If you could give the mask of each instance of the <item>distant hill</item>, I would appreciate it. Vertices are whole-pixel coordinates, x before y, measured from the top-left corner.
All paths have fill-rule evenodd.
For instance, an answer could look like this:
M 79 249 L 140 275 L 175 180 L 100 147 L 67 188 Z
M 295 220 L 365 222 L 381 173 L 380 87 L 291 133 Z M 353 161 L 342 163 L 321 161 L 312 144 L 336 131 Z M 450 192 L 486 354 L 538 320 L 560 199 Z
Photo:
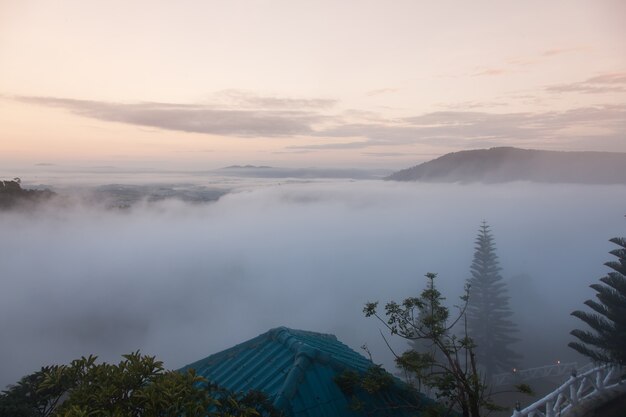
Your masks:
M 222 168 L 220 168 L 224 170 L 235 169 L 269 169 L 273 168 L 269 166 L 264 166 L 246 165 L 233 165 Z
M 399 171 L 386 178 L 388 180 L 434 182 L 455 182 L 468 183 L 472 182 L 497 183 L 516 181 L 527 181 L 549 183 L 614 184 L 626 184 L 626 153 L 592 152 L 572 152 L 529 150 L 510 147 L 494 147 L 496 148 L 455 152 L 404 170 Z
M 23 189 L 20 184 L 20 181 L 17 177 L 16 179 L 7 181 L 3 180 L 0 180 L 0 209 L 10 208 L 15 206 L 40 202 L 49 199 L 55 195 L 55 193 L 49 190 L 35 190 Z
M 280 179 L 284 178 L 305 179 L 311 180 L 318 179 L 380 179 L 390 174 L 390 170 L 372 169 L 332 168 L 317 168 L 313 167 L 307 168 L 285 168 L 265 166 L 243 165 L 232 165 L 215 171 L 222 175 L 228 176 L 258 178 L 269 178 Z

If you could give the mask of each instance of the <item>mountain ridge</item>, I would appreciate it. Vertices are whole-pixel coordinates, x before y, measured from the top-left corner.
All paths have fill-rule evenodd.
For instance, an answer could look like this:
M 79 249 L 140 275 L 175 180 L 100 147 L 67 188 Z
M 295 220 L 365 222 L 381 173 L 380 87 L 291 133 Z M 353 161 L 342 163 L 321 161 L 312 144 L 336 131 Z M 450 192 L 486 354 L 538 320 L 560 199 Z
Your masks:
M 525 181 L 549 183 L 612 184 L 626 184 L 626 153 L 587 151 L 549 151 L 508 147 L 493 147 L 495 148 L 460 151 L 446 154 L 440 157 L 409 168 L 398 171 L 385 178 L 387 180 L 433 182 L 452 182 L 469 183 L 473 182 L 492 183 L 499 183 L 517 181 Z

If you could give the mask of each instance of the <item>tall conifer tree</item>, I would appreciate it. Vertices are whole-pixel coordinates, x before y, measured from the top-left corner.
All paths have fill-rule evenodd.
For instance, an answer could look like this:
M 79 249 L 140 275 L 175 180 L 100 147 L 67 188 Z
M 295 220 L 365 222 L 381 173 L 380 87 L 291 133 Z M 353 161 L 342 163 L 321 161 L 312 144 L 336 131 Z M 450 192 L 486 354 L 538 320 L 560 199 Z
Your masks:
M 489 377 L 498 372 L 504 372 L 516 367 L 521 356 L 511 349 L 510 345 L 518 340 L 513 336 L 517 331 L 515 324 L 510 320 L 512 312 L 509 306 L 509 299 L 505 282 L 500 274 L 501 268 L 495 251 L 496 247 L 489 226 L 483 221 L 477 236 L 473 261 L 471 265 L 470 296 L 467 313 L 468 333 L 476 345 L 476 359 Z
M 612 238 L 611 242 L 621 247 L 610 252 L 619 259 L 604 264 L 613 270 L 600 280 L 603 284 L 597 283 L 590 286 L 597 292 L 596 296 L 598 301 L 588 300 L 584 303 L 596 313 L 574 311 L 572 315 L 583 320 L 593 331 L 574 330 L 570 333 L 580 340 L 580 342 L 570 342 L 569 346 L 584 355 L 589 357 L 596 362 L 613 363 L 625 366 L 626 362 L 626 238 Z

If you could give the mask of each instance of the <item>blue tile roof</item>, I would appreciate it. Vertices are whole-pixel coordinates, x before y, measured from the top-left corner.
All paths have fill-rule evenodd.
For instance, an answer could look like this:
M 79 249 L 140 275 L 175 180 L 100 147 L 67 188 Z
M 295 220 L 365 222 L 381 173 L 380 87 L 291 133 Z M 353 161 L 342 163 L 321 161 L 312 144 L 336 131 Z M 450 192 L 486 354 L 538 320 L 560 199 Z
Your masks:
M 346 370 L 350 370 L 363 373 L 373 366 L 372 362 L 342 343 L 333 335 L 279 327 L 271 330 L 250 340 L 186 366 L 180 370 L 195 369 L 197 374 L 232 391 L 243 392 L 250 390 L 258 390 L 268 395 L 276 408 L 284 412 L 287 417 L 359 416 L 363 414 L 350 409 L 351 398 L 342 392 L 334 381 L 335 376 Z M 402 383 L 396 379 L 394 389 L 401 389 Z M 394 415 L 403 415 L 395 411 Z

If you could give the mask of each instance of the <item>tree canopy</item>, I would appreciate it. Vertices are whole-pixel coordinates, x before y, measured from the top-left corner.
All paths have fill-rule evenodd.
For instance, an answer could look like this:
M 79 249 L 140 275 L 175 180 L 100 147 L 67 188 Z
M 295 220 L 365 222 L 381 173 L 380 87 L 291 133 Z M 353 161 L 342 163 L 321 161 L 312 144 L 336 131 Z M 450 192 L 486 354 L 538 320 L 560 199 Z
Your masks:
M 589 326 L 592 330 L 584 330 L 576 329 L 571 332 L 579 341 L 569 343 L 570 347 L 596 362 L 617 364 L 622 366 L 626 365 L 626 238 L 612 238 L 611 242 L 620 247 L 609 252 L 619 260 L 604 263 L 613 270 L 600 279 L 600 283 L 593 284 L 589 287 L 595 290 L 597 300 L 587 300 L 584 304 L 594 311 L 590 312 L 577 310 L 571 313 Z
M 513 336 L 517 330 L 516 326 L 510 319 L 513 314 L 509 304 L 506 285 L 500 273 L 500 268 L 494 239 L 487 223 L 483 222 L 479 230 L 475 243 L 475 249 L 473 261 L 470 268 L 472 276 L 469 280 L 470 290 L 470 297 L 467 310 L 467 315 L 469 332 L 476 346 L 476 357 L 488 376 L 498 372 L 508 371 L 519 366 L 520 355 L 512 350 L 510 345 L 518 340 Z
M 258 392 L 232 393 L 209 382 L 191 370 L 184 373 L 165 370 L 162 363 L 154 357 L 135 352 L 124 356 L 118 364 L 98 363 L 95 356 L 82 357 L 66 365 L 49 366 L 23 378 L 16 384 L 0 394 L 0 417 L 201 417 L 224 417 L 275 416 L 279 415 L 264 395 Z
M 378 314 L 378 302 L 367 303 L 363 313 L 368 317 L 375 316 L 387 327 L 390 333 L 411 341 L 425 340 L 435 348 L 422 352 L 410 349 L 395 358 L 398 366 L 416 376 L 419 382 L 434 391 L 435 395 L 452 409 L 460 411 L 464 417 L 480 417 L 485 412 L 502 409 L 492 399 L 492 394 L 488 385 L 480 372 L 475 352 L 475 344 L 467 331 L 466 318 L 466 310 L 469 297 L 469 286 L 466 286 L 458 314 L 452 316 L 448 307 L 443 304 L 445 299 L 435 285 L 436 273 L 427 273 L 427 287 L 416 297 L 408 297 L 400 303 L 393 301 L 386 303 L 384 317 Z M 452 330 L 456 324 L 462 325 L 464 330 L 459 337 Z M 527 386 L 518 386 L 519 391 L 531 391 Z
M 8 209 L 18 205 L 41 202 L 47 200 L 56 195 L 55 193 L 47 189 L 43 190 L 27 189 L 22 188 L 20 178 L 15 178 L 12 180 L 0 180 L 0 209 Z

